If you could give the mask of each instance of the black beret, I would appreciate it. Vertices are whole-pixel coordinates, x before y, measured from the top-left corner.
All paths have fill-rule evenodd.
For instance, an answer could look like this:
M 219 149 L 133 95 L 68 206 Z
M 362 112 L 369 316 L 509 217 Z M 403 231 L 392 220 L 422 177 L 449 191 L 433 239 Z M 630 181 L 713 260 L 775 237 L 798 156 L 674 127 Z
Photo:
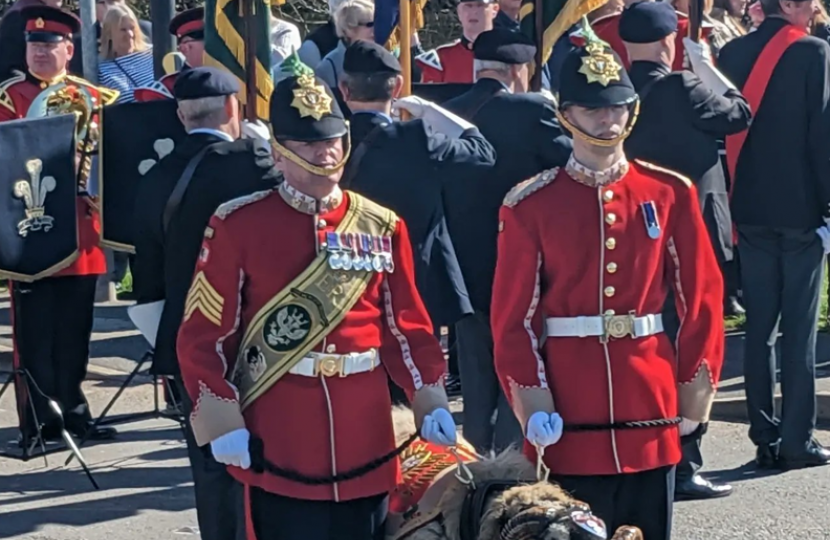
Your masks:
M 278 83 L 271 97 L 270 104 L 270 119 L 274 138 L 307 142 L 327 140 L 345 136 L 348 130 L 346 121 L 341 109 L 330 88 L 307 66 L 301 62 L 295 52 L 282 63 L 281 71 L 289 75 Z
M 178 100 L 190 100 L 208 97 L 233 95 L 240 91 L 239 84 L 235 77 L 226 70 L 210 67 L 199 67 L 181 71 L 177 76 L 173 89 L 174 97 Z
M 496 61 L 508 64 L 524 64 L 532 61 L 536 53 L 535 44 L 525 34 L 506 28 L 496 28 L 480 34 L 473 44 L 474 59 L 489 61 Z
M 25 28 L 26 32 L 25 39 L 29 42 L 61 42 L 67 37 L 80 31 L 81 25 L 80 19 L 70 12 L 57 8 L 44 5 L 32 5 L 21 10 L 21 14 L 26 22 Z
M 352 74 L 401 74 L 401 67 L 399 61 L 393 54 L 377 43 L 360 40 L 349 45 L 344 54 L 343 71 Z
M 564 61 L 560 71 L 559 108 L 575 105 L 591 108 L 608 107 L 632 103 L 638 98 L 635 89 L 618 55 L 604 44 L 596 42 L 586 46 L 581 46 L 569 52 Z
M 174 35 L 180 40 L 187 36 L 197 40 L 204 40 L 204 7 L 198 7 L 186 10 L 176 15 L 171 21 L 168 28 L 170 34 Z
M 673 6 L 669 2 L 653 1 L 636 2 L 625 8 L 620 17 L 619 26 L 619 35 L 623 41 L 631 43 L 651 43 L 656 42 L 678 30 L 678 16 Z

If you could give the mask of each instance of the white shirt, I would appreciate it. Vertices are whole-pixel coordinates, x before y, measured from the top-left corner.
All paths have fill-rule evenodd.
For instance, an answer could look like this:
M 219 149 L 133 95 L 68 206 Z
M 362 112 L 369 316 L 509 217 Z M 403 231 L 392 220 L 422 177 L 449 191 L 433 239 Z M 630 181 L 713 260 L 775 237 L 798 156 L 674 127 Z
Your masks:
M 188 132 L 188 135 L 197 134 L 201 133 L 213 135 L 222 139 L 229 142 L 233 142 L 234 140 L 230 135 L 224 132 L 217 130 L 209 128 L 198 128 Z

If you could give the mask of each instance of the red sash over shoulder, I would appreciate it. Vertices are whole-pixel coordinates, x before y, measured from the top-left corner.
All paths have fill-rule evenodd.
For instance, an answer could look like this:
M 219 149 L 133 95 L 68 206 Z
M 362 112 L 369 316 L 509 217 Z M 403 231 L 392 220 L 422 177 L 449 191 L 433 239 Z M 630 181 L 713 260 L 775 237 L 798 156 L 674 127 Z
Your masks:
M 742 93 L 749 103 L 753 115 L 757 114 L 763 97 L 774 69 L 782 56 L 789 46 L 806 35 L 806 31 L 792 25 L 787 25 L 777 32 L 766 45 L 757 59 L 743 88 Z M 736 181 L 736 171 L 738 159 L 748 134 L 749 128 L 741 132 L 726 137 L 726 151 L 727 165 L 731 180 L 730 197 L 733 192 Z

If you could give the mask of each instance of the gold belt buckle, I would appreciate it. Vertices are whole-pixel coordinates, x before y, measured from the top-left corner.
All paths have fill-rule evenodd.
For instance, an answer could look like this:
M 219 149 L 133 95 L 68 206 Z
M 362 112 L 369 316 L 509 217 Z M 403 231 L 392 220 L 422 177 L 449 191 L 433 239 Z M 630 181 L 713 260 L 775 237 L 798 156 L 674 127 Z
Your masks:
M 603 338 L 603 343 L 607 342 L 609 337 L 616 339 L 620 339 L 627 336 L 634 337 L 634 331 L 635 311 L 630 311 L 628 315 L 604 315 L 604 326 L 605 331 Z
M 325 355 L 317 361 L 318 372 L 327 377 L 332 377 L 339 374 L 342 374 L 343 370 L 343 360 L 342 356 L 336 355 Z

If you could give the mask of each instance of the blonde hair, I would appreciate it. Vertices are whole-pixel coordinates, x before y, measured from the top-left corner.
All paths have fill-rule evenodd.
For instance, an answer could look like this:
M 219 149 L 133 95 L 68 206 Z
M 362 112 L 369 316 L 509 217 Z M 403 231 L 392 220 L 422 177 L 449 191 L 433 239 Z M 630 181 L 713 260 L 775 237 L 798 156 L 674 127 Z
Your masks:
M 125 4 L 115 4 L 108 7 L 101 26 L 101 58 L 107 60 L 116 58 L 116 54 L 113 46 L 114 37 L 116 33 L 120 31 L 121 24 L 124 19 L 131 19 L 134 28 L 135 52 L 146 51 L 150 47 L 146 42 L 143 33 L 140 28 L 137 17 L 131 8 Z
M 373 20 L 374 14 L 374 4 L 365 0 L 344 0 L 338 7 L 334 14 L 334 20 L 337 36 L 342 39 L 347 40 L 349 34 L 358 28 L 366 19 Z

